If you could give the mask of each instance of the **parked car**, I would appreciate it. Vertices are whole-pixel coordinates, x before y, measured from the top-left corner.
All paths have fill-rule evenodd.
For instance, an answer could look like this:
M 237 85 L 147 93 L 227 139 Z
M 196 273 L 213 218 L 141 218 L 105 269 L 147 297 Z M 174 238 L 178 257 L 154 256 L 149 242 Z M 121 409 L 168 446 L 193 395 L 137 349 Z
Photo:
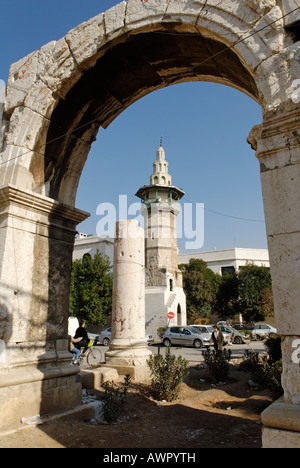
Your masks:
M 235 344 L 241 344 L 249 342 L 250 338 L 241 333 L 230 325 L 226 324 L 227 325 L 219 325 L 220 328 L 223 334 L 230 333 L 231 335 L 231 342 Z
M 105 330 L 100 332 L 99 335 L 99 342 L 103 344 L 105 346 L 109 346 L 111 339 L 111 327 Z
M 244 330 L 249 331 L 253 330 L 254 326 L 253 324 L 239 323 L 236 323 L 232 324 L 232 326 L 235 330 L 241 331 Z
M 109 346 L 111 339 L 111 327 L 109 327 L 109 328 L 105 330 L 100 332 L 98 341 L 105 346 Z M 151 334 L 147 334 L 145 337 L 148 344 L 149 345 L 153 343 L 154 341 L 154 339 L 152 335 Z
M 274 333 L 275 334 L 277 334 L 277 329 L 273 327 L 268 324 L 255 324 L 252 333 L 254 338 L 258 340 L 261 340 L 265 338 Z
M 211 337 L 211 333 L 207 338 L 200 334 L 199 330 L 191 326 L 173 326 L 175 327 L 170 327 L 163 333 L 162 337 L 163 345 L 166 346 L 176 345 L 183 346 L 193 346 L 196 348 L 200 348 L 203 346 L 209 346 L 209 341 Z
M 191 327 L 192 327 L 199 331 L 200 335 L 201 335 L 201 339 L 203 343 L 203 346 L 207 346 L 207 348 L 210 344 L 210 342 L 212 335 L 212 334 L 214 331 L 213 327 L 210 325 L 191 325 Z

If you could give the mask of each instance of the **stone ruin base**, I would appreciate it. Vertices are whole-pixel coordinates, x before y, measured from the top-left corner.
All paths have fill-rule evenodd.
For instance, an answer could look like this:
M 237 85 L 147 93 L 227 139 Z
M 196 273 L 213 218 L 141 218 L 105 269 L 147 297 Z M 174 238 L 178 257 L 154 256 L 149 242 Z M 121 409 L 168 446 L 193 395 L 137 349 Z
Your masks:
M 70 375 L 68 376 L 51 378 L 46 380 L 41 378 L 39 380 L 14 384 L 6 387 L 0 388 L 0 403 L 1 425 L 1 431 L 5 431 L 22 427 L 21 422 L 22 418 L 29 418 L 35 415 L 40 414 L 42 418 L 55 413 L 77 407 L 81 405 L 82 397 L 82 387 L 79 375 Z M 35 377 L 31 374 L 31 378 Z
M 281 398 L 266 409 L 262 414 L 262 422 L 264 426 L 263 431 L 263 448 L 300 448 L 300 405 L 293 404 L 286 402 Z
M 144 347 L 140 348 L 127 348 L 123 349 L 114 347 L 109 350 L 106 354 L 106 365 L 115 369 L 118 371 L 119 375 L 125 375 L 129 374 L 133 381 L 145 383 L 150 381 L 150 370 L 147 364 L 147 360 L 151 355 L 151 351 Z

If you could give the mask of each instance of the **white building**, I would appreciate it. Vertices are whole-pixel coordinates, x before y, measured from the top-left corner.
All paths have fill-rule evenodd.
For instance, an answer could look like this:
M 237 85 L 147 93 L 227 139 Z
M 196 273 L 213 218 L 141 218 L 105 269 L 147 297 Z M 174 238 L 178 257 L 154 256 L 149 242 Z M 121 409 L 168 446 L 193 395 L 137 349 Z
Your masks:
M 190 259 L 201 259 L 206 262 L 207 266 L 215 273 L 222 276 L 226 273 L 233 273 L 239 270 L 240 268 L 248 263 L 252 263 L 258 266 L 270 267 L 269 257 L 269 253 L 267 249 L 232 248 L 232 249 L 217 250 L 204 252 L 204 251 L 181 254 L 178 255 L 178 264 L 188 264 Z
M 78 233 L 76 237 L 75 242 L 73 253 L 73 261 L 80 259 L 85 255 L 88 254 L 93 258 L 98 250 L 103 256 L 105 255 L 109 257 L 111 265 L 113 265 L 114 251 L 114 239 L 108 237 L 88 236 L 82 233 Z

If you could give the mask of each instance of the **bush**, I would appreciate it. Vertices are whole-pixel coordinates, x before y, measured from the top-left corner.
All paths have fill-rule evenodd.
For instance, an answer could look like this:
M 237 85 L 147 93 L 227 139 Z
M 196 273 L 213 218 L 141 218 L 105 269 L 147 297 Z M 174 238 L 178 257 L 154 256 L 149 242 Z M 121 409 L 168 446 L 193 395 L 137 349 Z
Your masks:
M 281 336 L 274 334 L 272 334 L 265 342 L 265 346 L 267 349 L 269 355 L 269 359 L 271 363 L 276 363 L 276 362 L 281 360 L 282 359 L 281 340 Z
M 209 368 L 211 380 L 216 383 L 217 382 L 222 382 L 227 380 L 229 376 L 230 368 L 229 362 L 232 354 L 230 350 L 225 349 L 221 352 L 213 351 L 209 349 L 202 352 L 206 364 Z
M 268 351 L 269 357 L 267 358 L 260 359 L 258 353 L 249 351 L 246 351 L 243 362 L 240 365 L 240 370 L 250 373 L 253 381 L 262 387 L 270 390 L 273 399 L 278 399 L 284 392 L 281 384 L 282 368 L 281 336 L 273 335 L 265 341 L 265 346 Z
M 284 392 L 281 384 L 282 368 L 282 361 L 280 360 L 274 363 L 269 363 L 271 362 L 265 359 L 252 371 L 252 377 L 254 381 L 262 387 L 270 390 L 272 398 L 275 400 L 282 396 Z
M 126 375 L 122 387 L 117 387 L 113 381 L 104 382 L 103 387 L 105 388 L 105 392 L 103 400 L 103 404 L 102 413 L 103 417 L 106 422 L 111 423 L 117 420 L 124 411 L 125 407 L 128 389 L 131 382 L 131 378 L 130 375 Z
M 168 328 L 166 325 L 165 327 L 161 327 L 157 329 L 157 333 L 160 339 L 162 339 L 163 334 Z
M 184 358 L 180 356 L 177 358 L 171 352 L 170 348 L 166 348 L 165 358 L 161 354 L 153 355 L 148 359 L 147 363 L 151 371 L 152 380 L 151 385 L 154 397 L 159 401 L 164 400 L 170 402 L 175 400 L 179 395 L 181 389 L 181 385 L 185 376 L 188 375 L 188 366 L 189 362 Z
M 252 372 L 256 369 L 260 362 L 259 353 L 253 351 L 247 350 L 244 355 L 243 360 L 240 364 L 239 369 L 244 372 Z

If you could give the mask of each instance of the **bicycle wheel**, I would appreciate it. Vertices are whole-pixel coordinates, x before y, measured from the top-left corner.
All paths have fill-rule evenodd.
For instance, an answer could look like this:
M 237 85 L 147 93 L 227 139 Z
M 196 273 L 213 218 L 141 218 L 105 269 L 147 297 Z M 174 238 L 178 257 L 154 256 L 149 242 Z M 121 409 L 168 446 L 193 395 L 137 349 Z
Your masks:
M 87 356 L 87 362 L 90 367 L 93 367 L 99 365 L 102 361 L 102 354 L 100 350 L 100 349 L 93 347 L 91 348 L 90 348 L 88 353 Z

